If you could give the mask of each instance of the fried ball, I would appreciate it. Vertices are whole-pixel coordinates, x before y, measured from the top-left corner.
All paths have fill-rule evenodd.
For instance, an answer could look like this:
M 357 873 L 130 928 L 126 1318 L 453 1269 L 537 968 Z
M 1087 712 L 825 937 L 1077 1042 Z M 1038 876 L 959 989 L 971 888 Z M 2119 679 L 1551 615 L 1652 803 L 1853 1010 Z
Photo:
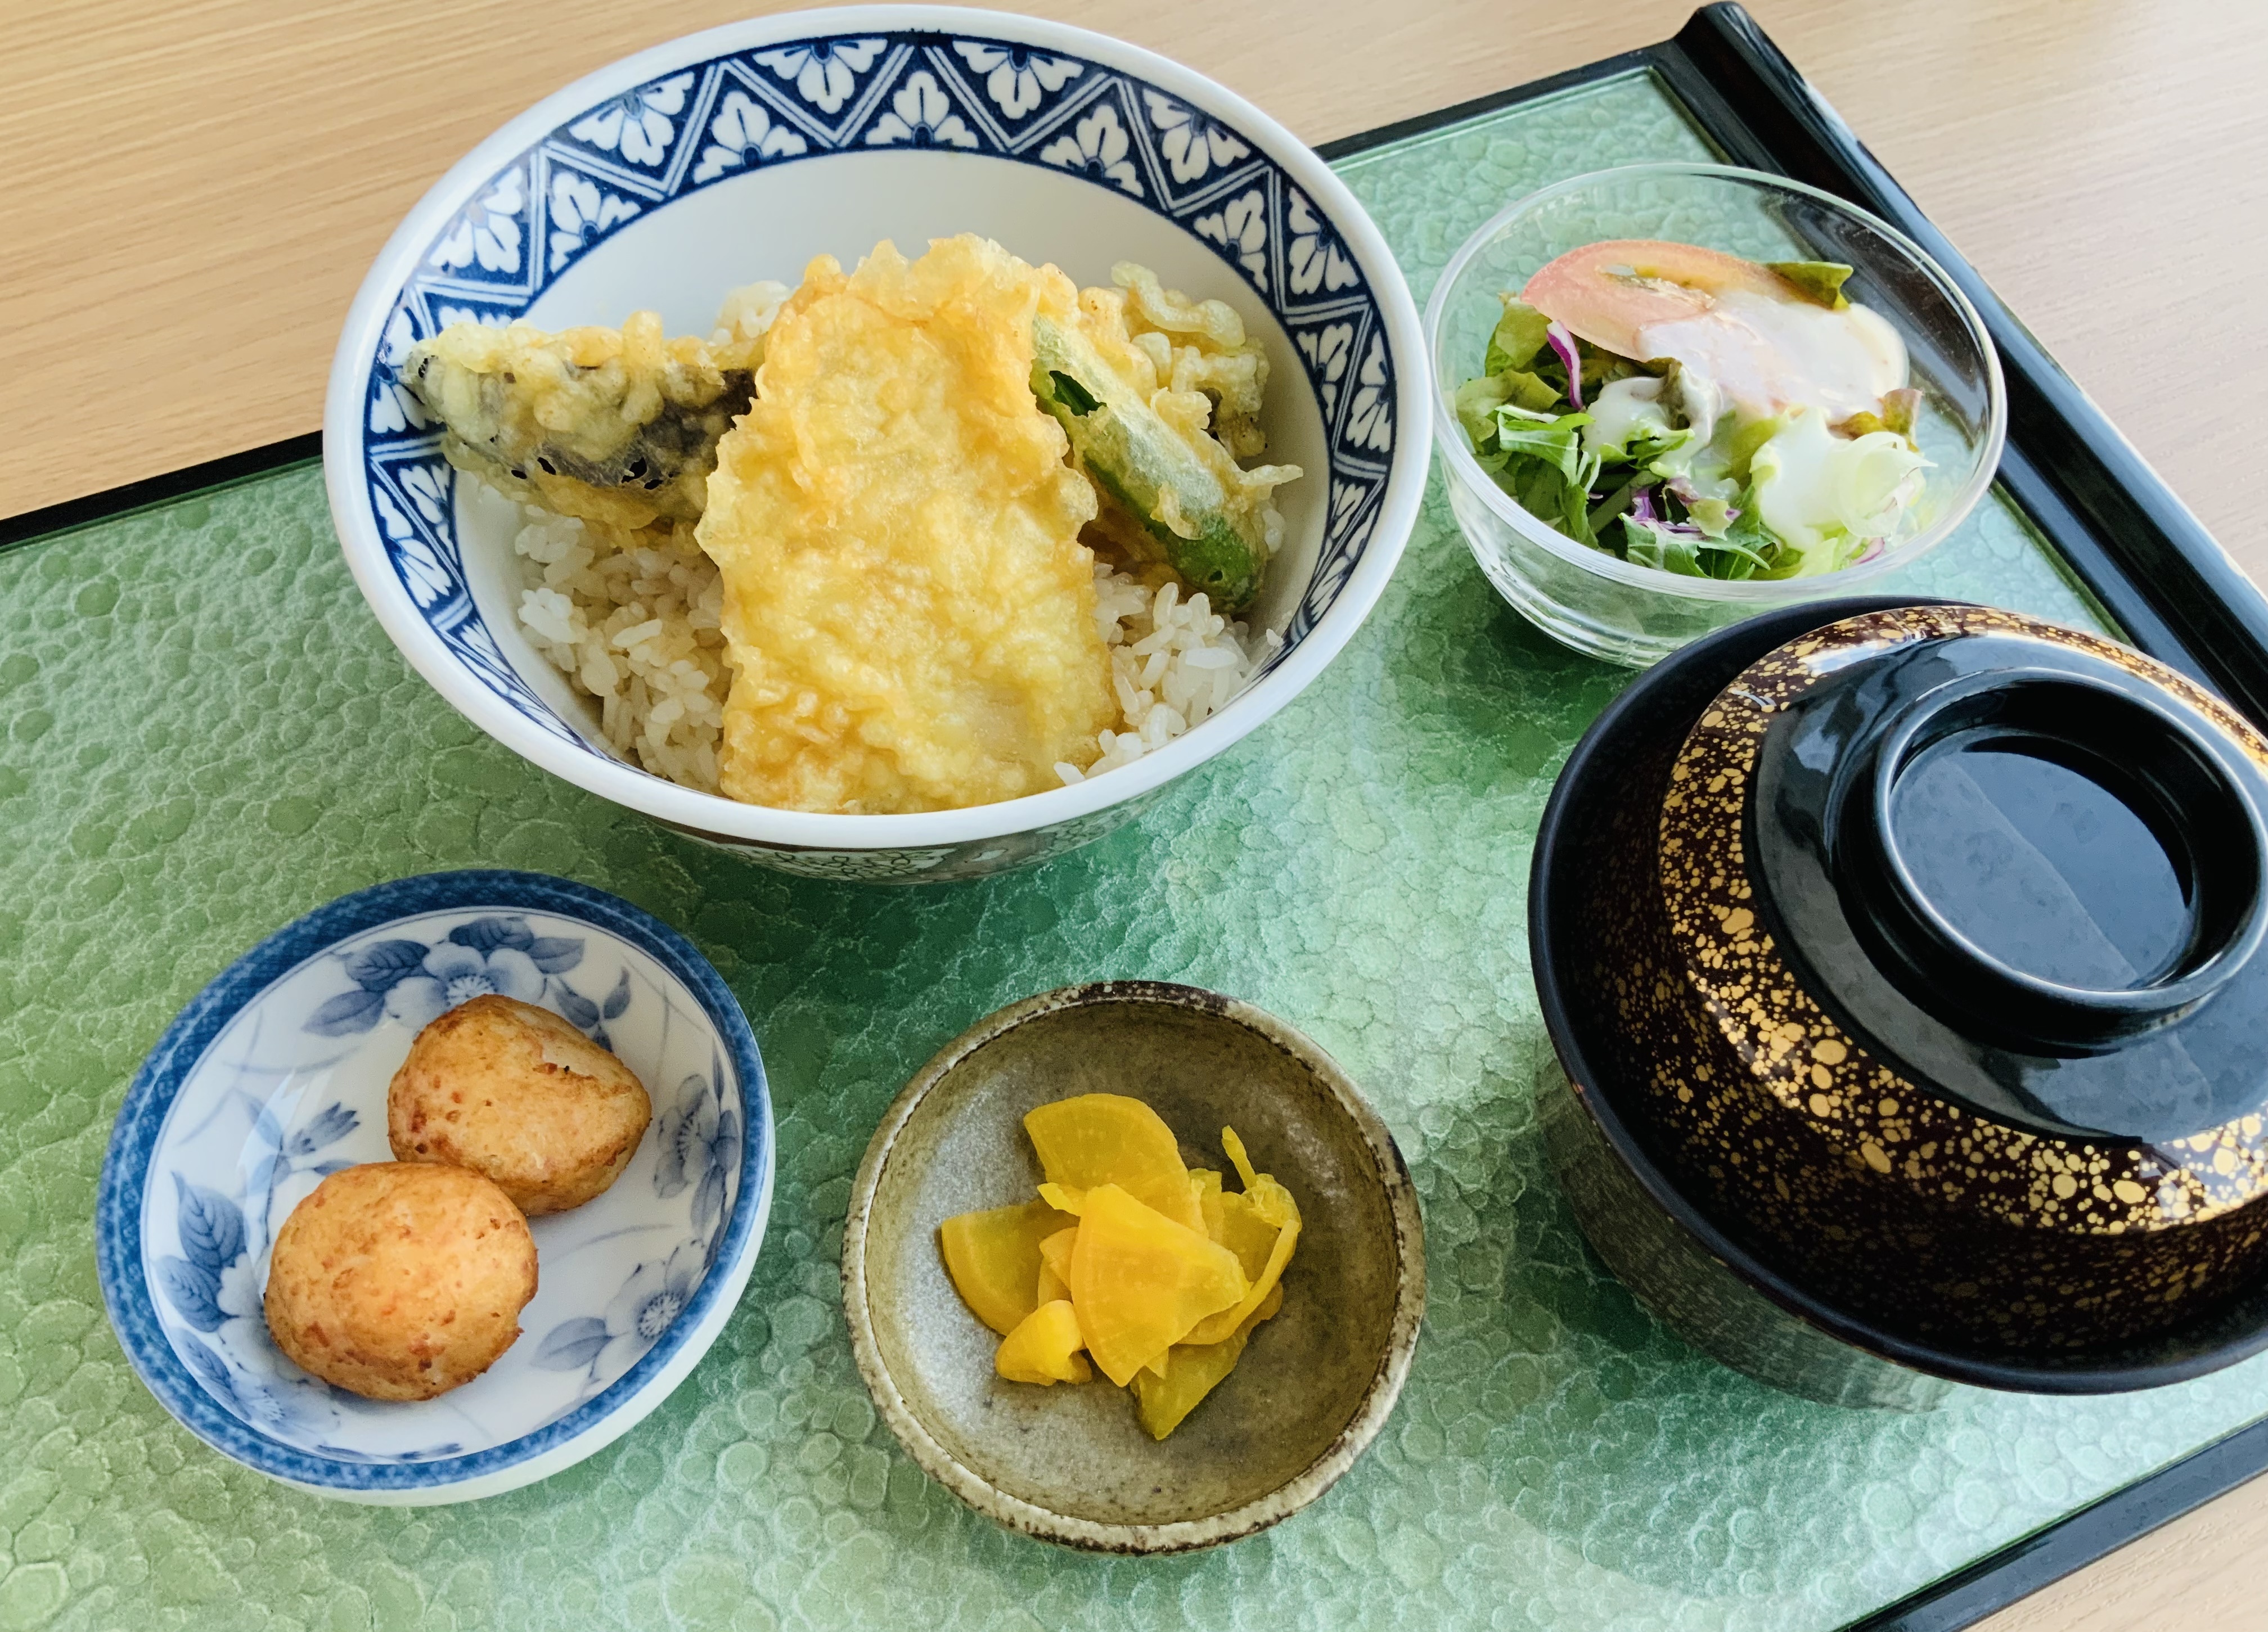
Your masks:
M 497 1184 L 468 1170 L 424 1164 L 381 1163 L 356 1165 L 330 1175 L 294 1209 L 276 1238 L 264 1298 L 265 1317 L 276 1346 L 301 1368 L 332 1384 L 372 1400 L 417 1400 L 432 1398 L 480 1377 L 519 1336 L 519 1314 L 537 1290 L 537 1253 L 525 1218 Z
M 502 996 L 476 997 L 443 1014 L 422 1030 L 388 1088 L 387 1121 L 392 1152 L 401 1161 L 442 1163 L 471 1169 L 493 1180 L 529 1217 L 569 1210 L 602 1194 L 629 1164 L 651 1119 L 651 1101 L 638 1078 L 620 1060 L 551 1011 Z

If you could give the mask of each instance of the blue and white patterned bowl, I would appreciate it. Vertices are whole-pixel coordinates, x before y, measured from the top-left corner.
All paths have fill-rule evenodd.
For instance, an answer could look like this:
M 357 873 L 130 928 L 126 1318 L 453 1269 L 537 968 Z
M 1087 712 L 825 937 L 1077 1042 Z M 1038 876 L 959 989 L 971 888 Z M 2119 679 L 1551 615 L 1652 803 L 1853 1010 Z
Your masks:
M 690 834 L 799 872 L 863 878 L 952 878 L 1029 863 L 1099 836 L 1283 707 L 1330 663 L 1377 601 L 1412 528 L 1427 470 L 1431 408 L 1417 311 L 1383 239 L 1320 158 L 1252 106 L 1182 66 L 1098 34 L 1035 19 L 937 6 L 880 6 L 781 15 L 699 33 L 628 58 L 546 99 L 481 144 L 418 203 L 380 254 L 349 314 L 331 375 L 323 439 L 331 510 L 357 580 L 394 641 L 442 695 L 484 730 L 544 769 Z M 414 342 L 457 320 L 618 323 L 632 309 L 658 308 L 673 332 L 706 332 L 725 290 L 763 276 L 793 283 L 816 253 L 853 261 L 885 236 L 908 246 L 968 230 L 1094 284 L 1127 258 L 1152 266 L 1168 285 L 1233 301 L 1269 349 L 1270 454 L 1307 472 L 1282 494 L 1289 533 L 1254 614 L 1284 640 L 1260 678 L 1212 720 L 1134 764 L 1075 785 L 1002 804 L 929 814 L 837 816 L 764 809 L 684 789 L 622 762 L 602 741 L 588 706 L 523 640 L 516 618 L 512 512 L 458 480 L 394 369 Z
M 714 970 L 682 937 L 622 900 L 562 879 L 512 871 L 463 871 L 413 878 L 353 893 L 284 927 L 238 960 L 182 1011 L 136 1076 L 117 1119 L 102 1173 L 97 1209 L 98 1266 L 108 1312 L 129 1361 L 162 1404 L 209 1445 L 252 1468 L 319 1495 L 388 1504 L 437 1504 L 496 1494 L 552 1474 L 594 1453 L 644 1418 L 683 1379 L 721 1331 L 750 1275 L 770 1202 L 775 1144 L 763 1068 L 745 1017 Z M 418 1029 L 448 1006 L 491 991 L 549 1007 L 622 1057 L 650 1089 L 655 1118 L 630 1164 L 608 1192 L 578 1209 L 532 1220 L 540 1281 L 518 1341 L 482 1378 L 429 1402 L 372 1402 L 301 1372 L 272 1345 L 261 1306 L 276 1230 L 322 1177 L 348 1165 L 391 1159 L 386 1130 L 387 1088 Z

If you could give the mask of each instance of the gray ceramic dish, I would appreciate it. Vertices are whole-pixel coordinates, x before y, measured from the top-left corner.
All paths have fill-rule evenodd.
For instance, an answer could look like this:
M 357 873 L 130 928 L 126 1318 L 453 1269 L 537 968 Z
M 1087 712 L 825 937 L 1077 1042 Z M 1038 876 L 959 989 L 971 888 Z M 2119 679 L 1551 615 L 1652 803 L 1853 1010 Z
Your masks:
M 843 1268 L 846 1312 L 858 1364 L 880 1411 L 921 1467 L 973 1507 L 1014 1530 L 1076 1547 L 1131 1554 L 1177 1553 L 1241 1539 L 1280 1521 L 1317 1497 L 1351 1466 L 1389 1415 L 1414 1354 L 1425 1291 L 1422 1224 L 1409 1173 L 1386 1128 L 1331 1058 L 1301 1033 L 1256 1007 L 1194 988 L 1130 981 L 1061 989 L 998 1011 L 947 1045 L 909 1083 L 883 1118 L 858 1173 L 847 1221 Z M 1181 1135 L 1192 1165 L 1226 1166 L 1214 1143 L 1224 1123 L 1235 1126 L 1256 1164 L 1293 1191 L 1306 1223 L 1278 1315 L 1258 1328 L 1236 1371 L 1164 1442 L 1152 1442 L 1123 1391 L 1101 1384 L 1047 1389 L 1004 1382 L 992 1371 L 997 1338 L 965 1308 L 944 1271 L 935 1232 L 947 1216 L 1027 1199 L 1041 1177 L 1020 1119 L 1038 1104 L 1094 1091 L 1142 1097 Z

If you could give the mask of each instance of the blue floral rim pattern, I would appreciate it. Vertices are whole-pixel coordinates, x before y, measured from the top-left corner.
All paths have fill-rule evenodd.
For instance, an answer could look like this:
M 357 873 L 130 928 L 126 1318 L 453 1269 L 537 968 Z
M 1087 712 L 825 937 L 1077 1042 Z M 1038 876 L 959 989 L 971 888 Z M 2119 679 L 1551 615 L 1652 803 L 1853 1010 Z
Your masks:
M 780 165 L 901 146 L 942 150 L 1049 168 L 1118 193 L 1186 228 L 1229 265 L 1285 327 L 1322 409 L 1329 451 L 1325 532 L 1307 586 L 1263 674 L 1279 665 L 1329 612 L 1360 562 L 1378 523 L 1395 449 L 1395 365 L 1382 311 L 1360 266 L 1322 211 L 1257 143 L 1180 98 L 1115 68 L 1011 41 L 889 32 L 797 41 L 717 56 L 670 73 L 571 117 L 489 178 L 432 239 L 391 310 L 366 382 L 361 480 L 391 567 L 419 615 L 461 666 L 521 716 L 582 750 L 604 758 L 514 671 L 473 601 L 455 521 L 455 474 L 438 452 L 439 437 L 395 371 L 413 344 L 460 320 L 504 323 L 523 314 L 550 283 L 628 224 L 718 181 Z
M 768 1084 L 755 1040 L 736 1000 L 709 962 L 678 931 L 617 897 L 563 878 L 504 870 L 473 870 L 413 877 L 354 892 L 299 918 L 259 944 L 212 981 L 171 1023 L 129 1084 L 107 1152 L 98 1191 L 96 1221 L 99 1280 L 113 1325 L 136 1371 L 175 1418 L 214 1448 L 261 1472 L 306 1485 L 361 1492 L 444 1488 L 501 1471 L 575 1440 L 624 1405 L 668 1364 L 723 1295 L 726 1275 L 708 1274 L 661 1339 L 606 1390 L 560 1419 L 515 1440 L 475 1453 L 409 1463 L 337 1459 L 307 1452 L 264 1436 L 220 1404 L 180 1360 L 164 1330 L 144 1258 L 141 1221 L 153 1152 L 176 1096 L 202 1057 L 238 1012 L 278 980 L 342 940 L 416 914 L 486 908 L 545 913 L 584 921 L 638 947 L 682 983 L 713 1024 L 739 1082 L 744 1123 L 737 1203 L 713 1258 L 719 1269 L 737 1260 L 770 1208 L 773 1133 Z

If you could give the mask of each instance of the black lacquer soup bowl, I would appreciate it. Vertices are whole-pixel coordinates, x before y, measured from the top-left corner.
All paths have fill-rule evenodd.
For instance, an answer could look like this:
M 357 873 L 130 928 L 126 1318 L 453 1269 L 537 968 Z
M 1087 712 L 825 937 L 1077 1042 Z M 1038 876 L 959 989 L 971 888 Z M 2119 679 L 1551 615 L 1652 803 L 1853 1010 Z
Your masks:
M 1926 1404 L 1905 1381 L 1852 1373 L 1784 1320 L 1934 1375 L 2019 1387 L 2102 1389 L 2174 1379 L 2250 1353 L 2268 1333 L 2268 739 L 2184 676 L 2111 641 L 1992 608 L 1864 600 L 1770 614 L 1689 649 L 1638 681 L 1576 751 L 1547 811 L 1532 878 L 1531 933 L 1547 1018 L 1574 1095 L 1546 1124 L 1585 1227 L 1644 1298 L 1719 1355 L 1810 1393 Z

